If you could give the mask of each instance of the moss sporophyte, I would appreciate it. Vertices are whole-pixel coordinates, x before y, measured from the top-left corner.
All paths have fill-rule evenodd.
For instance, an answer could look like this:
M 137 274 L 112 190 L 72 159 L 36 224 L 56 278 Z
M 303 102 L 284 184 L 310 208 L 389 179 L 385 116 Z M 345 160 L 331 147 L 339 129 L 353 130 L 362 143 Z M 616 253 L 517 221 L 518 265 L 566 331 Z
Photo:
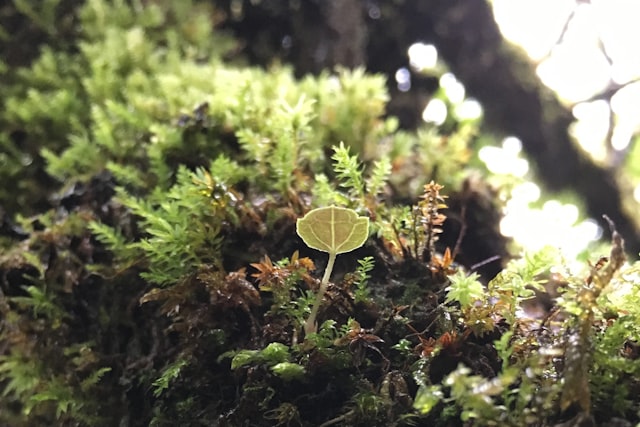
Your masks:
M 362 246 L 368 238 L 369 230 L 369 218 L 359 216 L 354 210 L 333 206 L 313 209 L 303 217 L 297 220 L 297 232 L 307 246 L 320 251 L 327 252 L 330 256 L 313 306 L 310 315 L 305 323 L 305 334 L 307 335 L 315 332 L 317 328 L 316 318 L 323 296 L 326 291 L 337 254 L 349 252 Z

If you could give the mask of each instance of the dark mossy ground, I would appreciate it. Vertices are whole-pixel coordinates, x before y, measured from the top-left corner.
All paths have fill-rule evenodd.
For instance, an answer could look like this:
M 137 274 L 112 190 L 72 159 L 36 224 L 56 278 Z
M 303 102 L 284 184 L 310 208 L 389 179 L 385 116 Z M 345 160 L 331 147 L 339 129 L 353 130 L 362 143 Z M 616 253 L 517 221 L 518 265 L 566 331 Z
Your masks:
M 259 291 L 260 282 L 276 284 L 279 275 L 298 274 L 300 290 L 290 289 L 292 298 L 317 284 L 317 273 L 310 267 L 327 263 L 324 254 L 306 248 L 295 233 L 295 217 L 285 216 L 275 223 L 272 232 L 262 237 L 256 230 L 256 223 L 264 223 L 274 206 L 245 205 L 247 222 L 225 238 L 226 251 L 221 254 L 226 276 L 212 266 L 202 265 L 172 287 L 150 291 L 135 265 L 123 271 L 113 268 L 110 278 L 95 271 L 94 265 L 114 265 L 114 256 L 83 228 L 74 229 L 73 223 L 90 218 L 126 231 L 132 240 L 140 234 L 130 213 L 114 200 L 115 180 L 106 172 L 59 195 L 59 208 L 55 210 L 57 228 L 35 223 L 30 234 L 7 221 L 5 237 L 21 240 L 19 253 L 28 250 L 39 258 L 39 266 L 28 263 L 18 255 L 4 258 L 2 274 L 6 324 L 20 312 L 25 320 L 4 332 L 4 343 L 38 363 L 35 375 L 57 379 L 56 370 L 67 370 L 62 387 L 79 387 L 98 370 L 107 368 L 91 391 L 92 408 L 77 395 L 68 407 L 52 396 L 52 408 L 60 408 L 60 418 L 72 420 L 90 408 L 101 421 L 125 418 L 132 425 L 146 425 L 152 418 L 157 425 L 276 425 L 281 421 L 283 425 L 388 425 L 435 424 L 438 417 L 417 415 L 412 403 L 418 387 L 414 378 L 415 364 L 429 358 L 428 381 L 438 384 L 461 363 L 489 378 L 497 376 L 502 362 L 490 343 L 499 337 L 501 328 L 478 338 L 461 329 L 443 306 L 446 268 L 411 257 L 397 261 L 379 239 L 371 239 L 363 248 L 339 257 L 334 277 L 344 277 L 330 286 L 320 313 L 320 323 L 331 319 L 332 325 L 320 331 L 323 337 L 305 341 L 299 323 L 274 307 L 273 292 Z M 38 269 L 43 268 L 46 279 L 57 285 L 55 302 L 38 307 L 26 299 L 34 296 L 23 286 L 38 276 Z M 284 343 L 287 354 L 267 357 L 231 370 L 231 362 L 236 351 L 263 349 L 272 343 Z M 366 255 L 376 262 L 365 287 L 372 297 L 355 302 L 353 270 Z M 277 260 L 299 251 L 296 269 L 274 266 L 262 270 L 248 265 L 252 261 L 266 267 L 265 255 Z M 305 369 L 291 378 L 273 371 L 274 362 L 287 360 Z M 48 405 L 41 404 L 31 410 L 45 417 Z M 19 413 L 25 402 L 16 401 L 11 406 Z M 456 425 L 455 414 L 441 425 Z M 76 342 L 73 353 L 64 347 Z

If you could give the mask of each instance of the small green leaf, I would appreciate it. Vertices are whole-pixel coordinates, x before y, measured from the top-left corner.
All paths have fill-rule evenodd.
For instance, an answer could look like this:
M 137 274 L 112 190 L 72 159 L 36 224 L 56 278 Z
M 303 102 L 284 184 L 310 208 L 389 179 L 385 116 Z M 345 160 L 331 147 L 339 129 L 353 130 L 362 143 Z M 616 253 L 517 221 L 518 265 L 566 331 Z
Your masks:
M 444 394 L 441 389 L 440 385 L 429 385 L 431 386 L 422 385 L 418 390 L 414 403 L 413 407 L 421 413 L 421 414 L 426 415 L 444 398 Z
M 275 374 L 287 381 L 303 378 L 306 372 L 304 367 L 296 363 L 286 362 L 282 362 L 273 366 L 271 369 Z
M 345 208 L 330 206 L 315 209 L 309 212 L 302 218 L 297 220 L 297 233 L 309 247 L 322 251 L 335 254 L 349 252 L 362 246 L 368 237 L 369 218 L 359 217 L 355 211 Z
M 163 392 L 169 388 L 171 381 L 172 381 L 179 377 L 182 370 L 188 364 L 188 360 L 180 359 L 166 367 L 161 376 L 155 380 L 152 384 L 154 388 L 153 393 L 155 397 L 159 397 Z
M 264 360 L 270 363 L 276 363 L 283 362 L 287 360 L 289 356 L 289 347 L 281 343 L 277 342 L 273 342 L 266 346 L 260 353 Z
M 451 285 L 446 288 L 447 293 L 445 302 L 450 303 L 456 301 L 464 308 L 471 306 L 476 300 L 482 300 L 486 293 L 482 283 L 478 282 L 479 276 L 477 273 L 473 273 L 467 276 L 465 272 L 460 270 L 450 277 Z
M 317 331 L 316 318 L 320 304 L 327 287 L 337 254 L 351 251 L 362 246 L 368 237 L 369 218 L 359 217 L 356 212 L 350 209 L 331 206 L 309 211 L 303 218 L 297 220 L 297 233 L 309 247 L 329 253 L 329 259 L 315 301 L 310 314 L 305 323 L 305 332 L 307 336 Z
M 236 354 L 233 358 L 231 362 L 231 369 L 234 370 L 246 365 L 255 361 L 257 356 L 259 352 L 256 350 L 242 350 Z

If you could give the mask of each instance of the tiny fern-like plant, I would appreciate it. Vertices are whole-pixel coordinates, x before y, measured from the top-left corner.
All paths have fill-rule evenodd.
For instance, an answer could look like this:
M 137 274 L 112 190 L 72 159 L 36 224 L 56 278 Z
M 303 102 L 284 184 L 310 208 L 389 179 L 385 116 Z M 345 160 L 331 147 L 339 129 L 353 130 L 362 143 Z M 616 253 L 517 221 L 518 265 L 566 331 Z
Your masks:
M 369 218 L 358 216 L 356 212 L 350 209 L 332 206 L 313 209 L 297 221 L 297 232 L 308 247 L 329 253 L 329 259 L 311 312 L 305 324 L 305 334 L 308 335 L 316 331 L 316 318 L 323 296 L 326 291 L 337 254 L 349 252 L 362 246 L 368 238 Z

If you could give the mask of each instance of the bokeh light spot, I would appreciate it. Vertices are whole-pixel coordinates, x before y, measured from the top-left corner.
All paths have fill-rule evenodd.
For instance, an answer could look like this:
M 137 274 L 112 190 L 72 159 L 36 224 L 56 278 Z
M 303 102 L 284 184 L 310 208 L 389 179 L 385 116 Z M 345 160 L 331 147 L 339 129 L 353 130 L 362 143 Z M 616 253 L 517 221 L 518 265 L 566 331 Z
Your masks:
M 447 107 L 445 103 L 441 99 L 434 98 L 429 101 L 422 114 L 422 117 L 425 122 L 432 123 L 436 125 L 442 125 L 445 121 L 447 117 L 448 113 Z
M 395 75 L 395 79 L 397 83 L 398 90 L 405 92 L 410 90 L 411 86 L 411 73 L 406 67 L 402 67 L 396 71 Z
M 411 66 L 418 70 L 422 70 L 435 68 L 438 58 L 437 50 L 433 44 L 415 43 L 409 47 L 408 54 Z

